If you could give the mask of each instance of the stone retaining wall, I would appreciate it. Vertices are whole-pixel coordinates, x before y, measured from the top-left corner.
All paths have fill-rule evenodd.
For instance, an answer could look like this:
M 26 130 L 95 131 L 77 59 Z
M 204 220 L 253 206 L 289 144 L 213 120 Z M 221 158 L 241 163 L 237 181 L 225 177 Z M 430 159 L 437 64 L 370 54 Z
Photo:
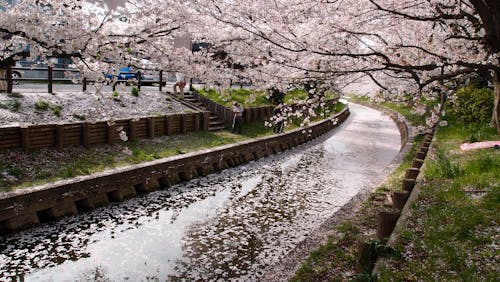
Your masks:
M 51 221 L 114 202 L 119 202 L 137 195 L 168 187 L 175 184 L 218 171 L 280 152 L 307 142 L 331 130 L 345 121 L 349 115 L 349 109 L 345 109 L 333 117 L 337 122 L 333 123 L 330 119 L 313 124 L 305 129 L 297 129 L 289 132 L 223 146 L 213 149 L 185 154 L 137 165 L 120 168 L 88 176 L 83 176 L 31 188 L 21 189 L 0 195 L 0 233 L 13 232 L 41 222 Z

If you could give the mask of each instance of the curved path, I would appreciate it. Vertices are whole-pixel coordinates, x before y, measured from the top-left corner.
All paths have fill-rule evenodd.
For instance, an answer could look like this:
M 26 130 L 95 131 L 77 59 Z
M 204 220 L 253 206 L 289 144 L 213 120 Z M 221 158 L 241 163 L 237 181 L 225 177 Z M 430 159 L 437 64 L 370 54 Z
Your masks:
M 280 154 L 173 187 L 167 190 L 159 191 L 118 204 L 105 207 L 3 238 L 0 242 L 0 281 L 22 275 L 26 281 L 143 281 L 147 280 L 172 281 L 224 281 L 233 280 L 246 281 L 267 280 L 266 274 L 324 222 L 360 191 L 373 188 L 374 182 L 399 152 L 400 138 L 397 127 L 389 117 L 375 110 L 350 104 L 351 116 L 342 126 L 310 143 Z

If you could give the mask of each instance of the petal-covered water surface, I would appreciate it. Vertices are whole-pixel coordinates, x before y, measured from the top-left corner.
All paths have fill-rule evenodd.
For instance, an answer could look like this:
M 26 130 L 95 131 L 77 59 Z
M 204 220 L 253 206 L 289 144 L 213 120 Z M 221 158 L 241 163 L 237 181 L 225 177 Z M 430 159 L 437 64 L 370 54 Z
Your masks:
M 350 105 L 351 115 L 344 125 L 319 139 L 280 154 L 146 195 L 52 223 L 48 223 L 20 233 L 4 237 L 0 243 L 0 281 L 9 281 L 15 277 L 31 281 L 227 281 L 260 280 L 268 269 L 276 264 L 361 190 L 374 185 L 374 180 L 400 151 L 400 137 L 396 125 L 384 114 L 361 106 Z

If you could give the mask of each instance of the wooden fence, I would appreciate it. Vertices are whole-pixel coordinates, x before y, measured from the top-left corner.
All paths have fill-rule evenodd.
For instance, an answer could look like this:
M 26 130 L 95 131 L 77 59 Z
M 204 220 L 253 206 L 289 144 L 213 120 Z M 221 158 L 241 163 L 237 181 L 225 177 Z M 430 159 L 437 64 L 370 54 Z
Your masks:
M 153 116 L 141 118 L 117 120 L 113 122 L 102 121 L 98 122 L 88 122 L 65 124 L 55 124 L 35 125 L 23 127 L 6 127 L 0 128 L 0 149 L 15 148 L 22 148 L 26 150 L 54 147 L 60 149 L 66 147 L 83 145 L 87 147 L 91 145 L 102 144 L 111 144 L 123 142 L 120 136 L 120 132 L 126 132 L 129 141 L 135 141 L 142 138 L 153 138 L 157 136 L 170 135 L 195 131 L 208 130 L 209 118 L 209 112 L 190 112 L 192 113 L 175 114 L 171 114 L 160 116 Z
M 233 121 L 234 115 L 231 109 L 227 107 L 217 103 L 200 94 L 193 90 L 192 95 L 197 99 L 211 112 L 216 113 L 223 122 L 227 125 L 231 125 Z M 253 107 L 244 109 L 243 117 L 245 122 L 263 121 L 269 118 L 273 115 L 274 106 L 269 106 Z M 338 103 L 338 98 L 326 100 L 326 106 L 334 105 L 334 104 Z M 295 105 L 292 105 L 293 110 L 297 110 Z

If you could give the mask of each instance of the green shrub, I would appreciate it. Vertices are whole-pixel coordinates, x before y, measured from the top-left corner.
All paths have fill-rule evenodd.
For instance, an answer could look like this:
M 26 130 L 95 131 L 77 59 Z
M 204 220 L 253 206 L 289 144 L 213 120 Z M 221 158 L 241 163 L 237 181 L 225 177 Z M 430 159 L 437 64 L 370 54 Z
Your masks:
M 132 95 L 136 97 L 140 96 L 139 95 L 139 89 L 136 87 L 132 87 L 131 92 Z
M 86 116 L 77 114 L 73 114 L 72 116 L 76 119 L 83 121 L 86 120 Z
M 113 95 L 112 93 L 113 97 L 119 97 L 119 93 L 117 91 L 113 91 Z
M 21 106 L 21 104 L 19 101 L 15 100 L 10 100 L 0 103 L 0 108 L 6 109 L 14 112 L 18 111 Z
M 489 122 L 491 118 L 494 99 L 492 91 L 487 88 L 475 88 L 472 86 L 461 87 L 455 94 L 457 99 L 453 110 L 459 120 L 466 123 L 480 123 Z
M 35 106 L 34 104 L 36 110 L 41 111 L 47 111 L 49 107 L 49 103 L 44 101 L 39 101 L 35 103 Z
M 50 105 L 50 107 L 54 115 L 59 116 L 60 116 L 61 112 L 63 108 L 62 106 L 58 105 Z

